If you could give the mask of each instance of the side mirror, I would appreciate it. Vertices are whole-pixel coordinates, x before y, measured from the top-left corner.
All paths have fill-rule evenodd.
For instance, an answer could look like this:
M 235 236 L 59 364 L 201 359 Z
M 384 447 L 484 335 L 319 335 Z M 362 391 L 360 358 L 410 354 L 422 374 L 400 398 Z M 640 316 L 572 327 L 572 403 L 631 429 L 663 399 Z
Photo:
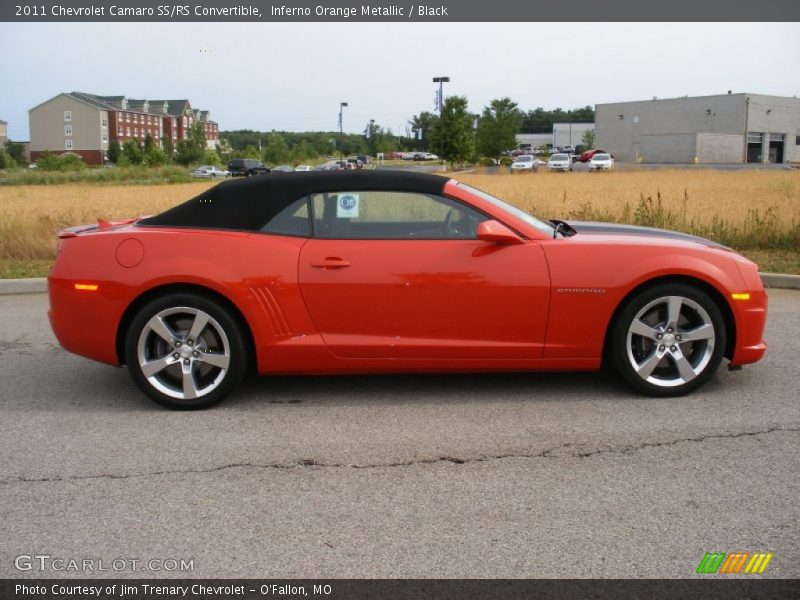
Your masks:
M 491 242 L 501 245 L 516 245 L 523 244 L 524 240 L 506 226 L 495 220 L 488 220 L 480 223 L 477 229 L 477 238 L 482 241 Z

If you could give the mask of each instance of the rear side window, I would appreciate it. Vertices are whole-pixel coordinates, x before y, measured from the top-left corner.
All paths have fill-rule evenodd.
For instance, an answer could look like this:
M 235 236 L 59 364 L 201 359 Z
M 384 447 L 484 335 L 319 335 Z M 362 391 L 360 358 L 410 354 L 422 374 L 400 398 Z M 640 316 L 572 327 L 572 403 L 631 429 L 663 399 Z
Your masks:
M 306 237 L 311 236 L 311 225 L 310 216 L 308 208 L 308 198 L 304 197 L 296 201 L 280 212 L 261 228 L 261 232 L 279 235 Z
M 343 191 L 334 193 L 315 194 L 310 197 L 313 214 L 314 234 L 318 238 L 339 239 L 476 239 L 478 224 L 487 219 L 482 214 L 454 200 L 439 196 L 418 193 L 387 191 Z

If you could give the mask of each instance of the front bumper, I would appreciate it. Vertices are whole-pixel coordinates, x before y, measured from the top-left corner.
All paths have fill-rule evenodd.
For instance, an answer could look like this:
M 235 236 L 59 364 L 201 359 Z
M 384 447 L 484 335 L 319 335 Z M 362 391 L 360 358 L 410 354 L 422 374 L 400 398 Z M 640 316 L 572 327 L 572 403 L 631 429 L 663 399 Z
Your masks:
M 766 351 L 766 344 L 763 338 L 767 313 L 767 298 L 766 291 L 762 290 L 750 292 L 750 299 L 742 302 L 734 301 L 734 311 L 737 324 L 735 349 L 729 364 L 736 366 L 758 362 L 763 357 Z

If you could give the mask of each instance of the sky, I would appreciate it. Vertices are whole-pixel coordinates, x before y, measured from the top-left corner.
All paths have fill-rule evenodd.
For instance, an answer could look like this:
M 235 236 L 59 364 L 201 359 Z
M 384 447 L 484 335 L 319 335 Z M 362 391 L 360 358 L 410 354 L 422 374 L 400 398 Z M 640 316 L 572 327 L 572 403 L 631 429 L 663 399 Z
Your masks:
M 478 112 L 494 98 L 509 96 L 524 110 L 580 107 L 605 102 L 742 92 L 800 97 L 800 24 L 544 23 L 267 23 L 210 24 L 156 23 L 0 23 L 0 119 L 8 121 L 11 140 L 28 140 L 28 109 L 64 91 L 75 91 L 140 98 L 188 98 L 194 108 L 207 109 L 223 130 L 243 129 L 301 131 L 338 129 L 339 102 L 349 102 L 344 111 L 344 131 L 362 132 L 371 118 L 383 127 L 402 133 L 413 114 L 434 109 L 434 76 L 450 76 L 444 95 L 466 95 L 471 111 Z

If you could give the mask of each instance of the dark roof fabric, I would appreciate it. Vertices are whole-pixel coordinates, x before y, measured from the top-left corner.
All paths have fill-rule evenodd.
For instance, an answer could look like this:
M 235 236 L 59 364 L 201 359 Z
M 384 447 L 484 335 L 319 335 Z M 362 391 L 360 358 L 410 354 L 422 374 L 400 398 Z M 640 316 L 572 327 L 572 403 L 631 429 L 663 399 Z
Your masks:
M 279 172 L 223 182 L 190 200 L 151 218 L 139 221 L 140 226 L 196 227 L 243 230 L 258 230 L 282 210 L 296 200 L 313 193 L 355 191 L 388 191 L 393 190 L 440 195 L 448 178 L 427 174 L 388 170 L 384 171 L 358 171 L 285 173 Z

